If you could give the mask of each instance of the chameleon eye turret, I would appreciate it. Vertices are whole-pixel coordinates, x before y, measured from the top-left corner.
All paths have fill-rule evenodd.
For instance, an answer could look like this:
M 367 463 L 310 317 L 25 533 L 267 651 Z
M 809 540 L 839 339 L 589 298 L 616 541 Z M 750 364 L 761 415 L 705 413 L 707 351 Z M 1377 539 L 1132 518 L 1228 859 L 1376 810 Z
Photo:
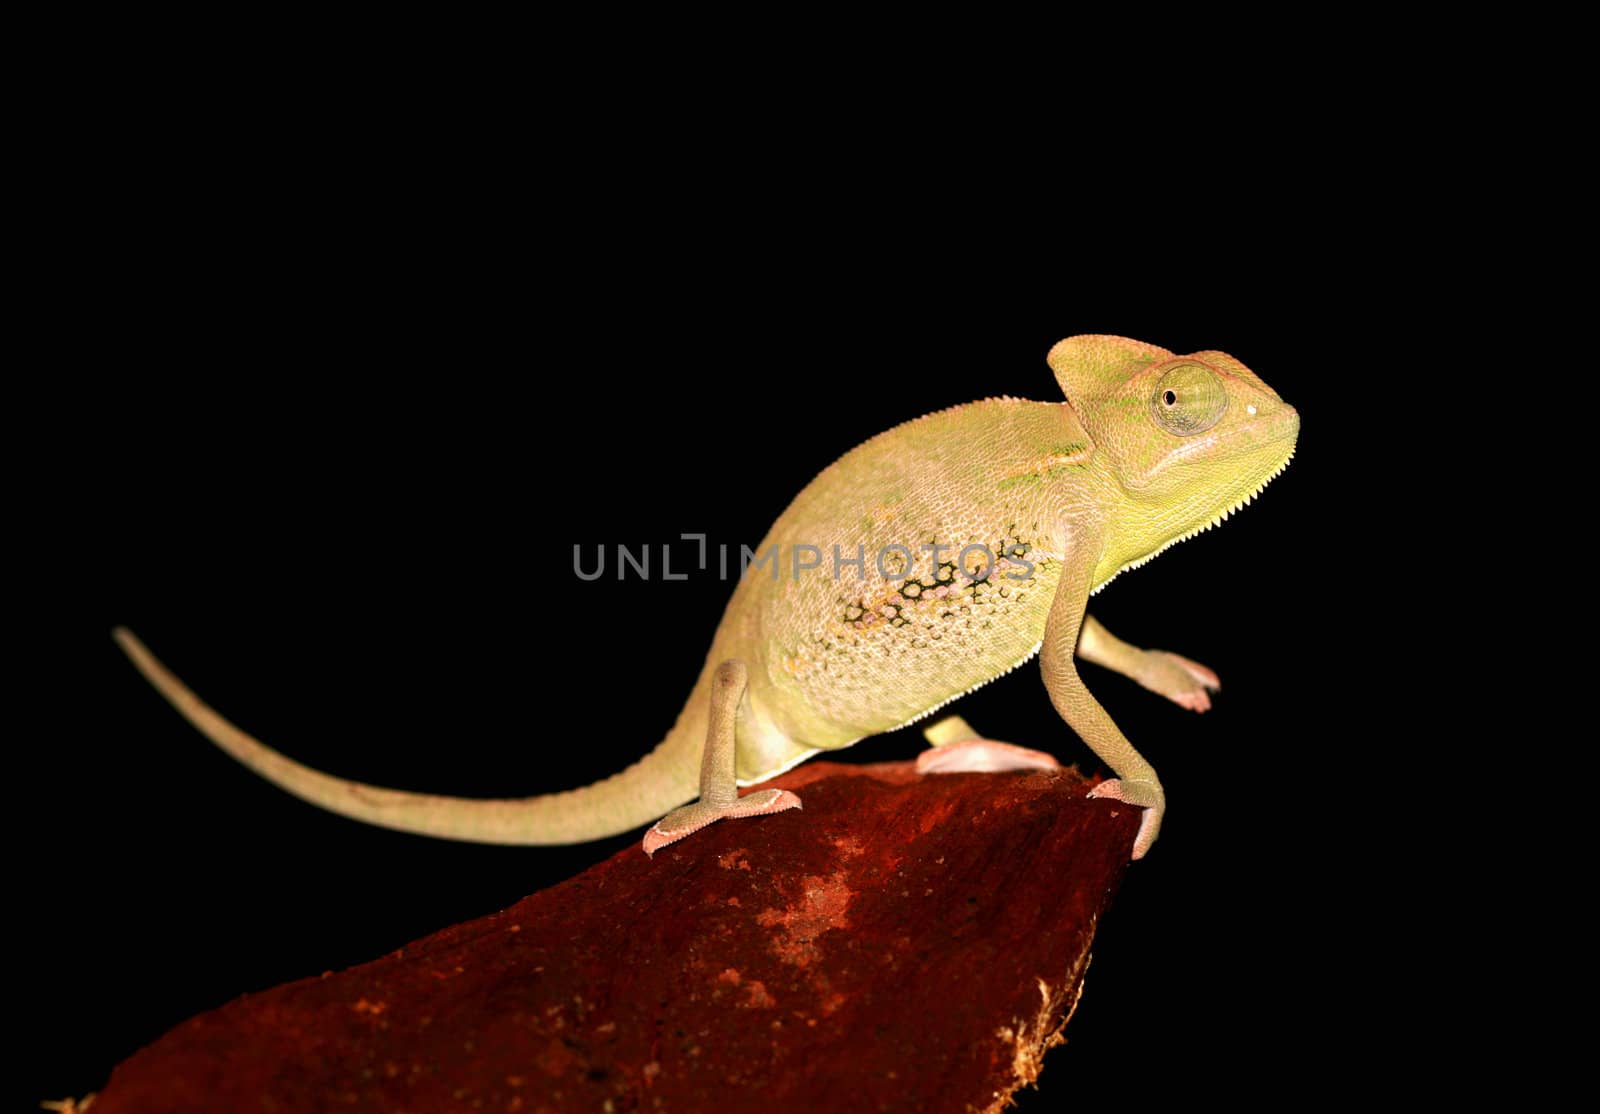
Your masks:
M 1151 412 L 1157 424 L 1172 434 L 1186 436 L 1203 432 L 1216 424 L 1228 407 L 1229 401 L 1225 387 L 1216 372 L 1198 363 L 1180 363 L 1164 373 L 1157 382 L 1151 401 Z

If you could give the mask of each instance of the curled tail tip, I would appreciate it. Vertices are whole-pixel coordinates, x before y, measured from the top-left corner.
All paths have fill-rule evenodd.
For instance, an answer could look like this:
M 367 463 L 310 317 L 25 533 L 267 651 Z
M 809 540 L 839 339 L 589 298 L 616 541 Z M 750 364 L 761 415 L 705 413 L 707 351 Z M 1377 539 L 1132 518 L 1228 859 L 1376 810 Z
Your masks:
M 118 624 L 111 631 L 112 638 L 127 658 L 148 677 L 150 673 L 146 663 L 155 663 L 154 656 L 139 638 L 128 628 Z

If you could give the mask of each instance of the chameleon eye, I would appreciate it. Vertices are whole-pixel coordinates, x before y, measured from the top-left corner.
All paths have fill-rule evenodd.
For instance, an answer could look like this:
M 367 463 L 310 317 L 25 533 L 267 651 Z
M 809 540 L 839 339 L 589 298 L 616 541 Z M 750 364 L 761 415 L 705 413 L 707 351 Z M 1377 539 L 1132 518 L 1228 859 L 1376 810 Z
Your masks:
M 1151 402 L 1152 417 L 1164 429 L 1180 437 L 1202 432 L 1214 426 L 1227 408 L 1228 396 L 1220 378 L 1208 368 L 1200 364 L 1188 363 L 1176 365 L 1164 373 L 1156 385 Z

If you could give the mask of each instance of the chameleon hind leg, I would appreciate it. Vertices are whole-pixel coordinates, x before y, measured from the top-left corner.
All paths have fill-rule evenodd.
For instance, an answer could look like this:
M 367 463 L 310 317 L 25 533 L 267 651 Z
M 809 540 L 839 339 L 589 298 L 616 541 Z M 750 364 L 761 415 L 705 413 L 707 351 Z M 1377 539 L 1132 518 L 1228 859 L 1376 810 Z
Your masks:
M 917 758 L 917 771 L 924 774 L 967 772 L 994 772 L 1023 769 L 1059 769 L 1061 764 L 1048 753 L 981 737 L 962 717 L 952 715 L 924 729 L 924 735 L 932 747 Z
M 736 778 L 736 725 L 738 710 L 747 686 L 748 672 L 743 662 L 731 660 L 720 663 L 713 678 L 709 724 L 702 756 L 699 800 L 674 810 L 649 829 L 642 843 L 647 855 L 718 820 L 768 814 L 801 807 L 800 797 L 790 791 L 773 789 L 756 791 L 740 798 Z

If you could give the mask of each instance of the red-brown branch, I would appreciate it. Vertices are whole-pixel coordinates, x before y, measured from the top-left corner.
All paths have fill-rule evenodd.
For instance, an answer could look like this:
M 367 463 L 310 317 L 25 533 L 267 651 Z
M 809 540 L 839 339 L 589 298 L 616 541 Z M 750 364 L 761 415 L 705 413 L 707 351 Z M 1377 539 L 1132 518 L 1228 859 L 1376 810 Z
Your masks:
M 1076 1001 L 1094 930 L 1126 868 L 1139 811 L 1116 802 L 1084 800 L 1087 784 L 1074 771 L 917 776 L 909 763 L 855 766 L 815 762 L 771 783 L 803 792 L 804 811 L 716 824 L 648 859 L 635 847 L 495 915 L 449 928 L 372 963 L 253 994 L 186 1022 L 116 1068 L 93 1113 L 245 1111 L 643 1111 L 913 1110 L 930 1112 L 999 1109 L 1018 1086 L 1031 1081 Z

